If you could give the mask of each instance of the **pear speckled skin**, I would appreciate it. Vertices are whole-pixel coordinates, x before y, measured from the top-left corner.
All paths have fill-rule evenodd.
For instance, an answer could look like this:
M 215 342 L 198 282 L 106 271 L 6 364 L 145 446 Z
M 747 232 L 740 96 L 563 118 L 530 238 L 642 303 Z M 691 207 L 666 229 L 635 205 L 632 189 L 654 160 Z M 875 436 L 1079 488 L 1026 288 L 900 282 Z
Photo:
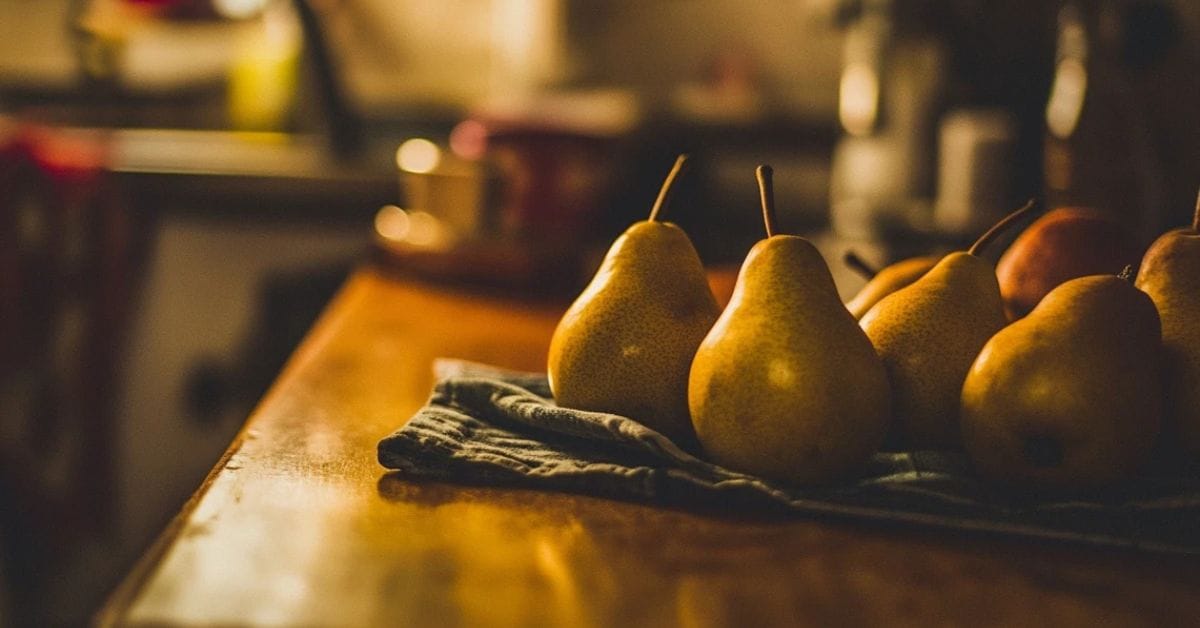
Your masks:
M 796 236 L 774 235 L 754 245 L 742 267 L 730 302 L 696 353 L 690 376 L 689 403 L 697 436 L 709 458 L 724 466 L 790 484 L 819 483 L 835 480 L 859 470 L 878 449 L 887 430 L 889 411 L 886 372 L 864 334 L 839 299 L 830 272 L 820 254 L 809 242 Z
M 548 361 L 549 384 L 557 402 L 561 406 L 628 416 L 669 436 L 686 439 L 692 435 L 687 405 L 687 379 L 694 352 L 720 313 L 699 256 L 685 233 L 673 223 L 642 220 L 632 226 L 614 242 L 592 281 L 564 314 L 552 336 Z
M 922 256 L 902 260 L 883 268 L 845 305 L 855 319 L 860 319 L 877 303 L 890 294 L 911 284 L 919 279 L 939 261 L 940 257 Z
M 1195 461 L 1200 461 L 1200 232 L 1180 229 L 1161 235 L 1147 251 L 1140 268 L 1135 284 L 1149 295 L 1154 302 L 1161 318 L 1164 353 L 1165 406 L 1164 431 L 1171 441 L 1171 447 L 1176 447 Z
M 891 381 L 893 417 L 901 440 L 909 449 L 960 449 L 959 404 L 962 384 L 972 363 L 985 343 L 1007 323 L 998 283 L 990 263 L 969 253 L 957 252 L 946 256 L 916 282 L 885 297 L 859 321 L 883 361 Z
M 1084 490 L 1102 487 L 1130 476 L 1146 461 L 1159 431 L 1161 400 L 1159 361 L 1161 337 L 1159 318 L 1149 297 L 1127 281 L 1111 274 L 1071 279 L 1049 292 L 1029 315 L 1000 331 L 987 343 L 970 370 L 962 390 L 962 431 L 965 448 L 980 474 L 1003 484 L 1040 490 Z

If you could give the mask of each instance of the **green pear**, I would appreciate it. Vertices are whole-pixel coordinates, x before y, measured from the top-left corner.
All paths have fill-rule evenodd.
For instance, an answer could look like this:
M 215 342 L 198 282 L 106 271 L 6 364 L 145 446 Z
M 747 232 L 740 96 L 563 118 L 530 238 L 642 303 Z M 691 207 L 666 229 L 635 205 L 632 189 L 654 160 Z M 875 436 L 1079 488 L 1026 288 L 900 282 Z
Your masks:
M 977 253 L 1007 227 L 1033 209 L 1031 203 L 1003 219 L 977 240 L 967 252 L 954 252 L 944 257 L 917 281 L 884 297 L 861 318 L 860 324 L 882 359 L 891 381 L 893 417 L 900 442 L 909 449 L 961 449 L 958 417 L 959 399 L 963 381 L 971 364 L 987 340 L 1008 323 L 999 287 L 992 264 Z
M 557 402 L 561 406 L 624 415 L 674 438 L 690 439 L 692 434 L 687 402 L 687 385 L 689 370 L 694 353 L 720 312 L 710 288 L 702 262 L 687 235 L 676 225 L 657 219 L 686 158 L 681 156 L 666 179 L 648 220 L 635 223 L 616 239 L 591 282 L 567 310 L 552 336 L 548 359 L 549 384 Z
M 921 256 L 904 259 L 889 265 L 877 271 L 869 266 L 853 252 L 847 252 L 845 256 L 846 263 L 866 276 L 868 281 L 845 306 L 856 319 L 861 319 L 876 303 L 888 295 L 917 281 L 940 260 L 941 256 Z
M 1112 275 L 1095 275 L 1069 280 L 1052 289 L 1026 317 L 1009 325 L 989 340 L 973 364 L 962 388 L 962 433 L 965 449 L 979 472 L 987 478 L 1010 485 L 1041 490 L 1077 490 L 1098 488 L 1127 477 L 1145 462 L 1159 431 L 1161 403 L 1159 363 L 1161 337 L 1159 317 L 1150 298 L 1126 279 Z
M 1165 384 L 1164 433 L 1170 436 L 1169 440 L 1193 459 L 1200 459 L 1200 198 L 1198 200 L 1191 228 L 1174 230 L 1159 237 L 1147 251 L 1142 261 L 1135 285 L 1147 293 L 1154 302 L 1161 319 L 1164 350 L 1164 376 Z
M 863 332 L 840 301 L 829 269 L 814 245 L 799 236 L 776 234 L 769 168 L 762 165 L 758 170 L 767 237 L 753 246 L 741 267 L 730 302 L 697 351 L 691 370 L 688 397 L 696 434 L 705 453 L 714 461 L 728 468 L 791 484 L 828 482 L 859 470 L 878 449 L 887 430 L 889 407 L 888 383 L 883 367 Z

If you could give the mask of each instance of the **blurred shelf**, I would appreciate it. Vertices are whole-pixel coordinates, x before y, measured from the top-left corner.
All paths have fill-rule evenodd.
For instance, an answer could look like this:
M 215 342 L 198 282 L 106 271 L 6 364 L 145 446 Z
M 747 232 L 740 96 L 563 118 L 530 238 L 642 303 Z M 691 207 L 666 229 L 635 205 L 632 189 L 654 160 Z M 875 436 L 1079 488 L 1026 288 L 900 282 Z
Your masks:
M 125 185 L 134 187 L 142 199 L 169 195 L 172 205 L 183 205 L 189 201 L 204 200 L 205 212 L 244 214 L 251 211 L 260 216 L 284 211 L 289 216 L 318 213 L 330 217 L 369 218 L 380 205 L 398 201 L 399 183 L 390 159 L 390 147 L 368 152 L 354 159 L 336 158 L 322 136 L 277 133 L 144 129 L 124 129 L 111 132 L 111 168 Z

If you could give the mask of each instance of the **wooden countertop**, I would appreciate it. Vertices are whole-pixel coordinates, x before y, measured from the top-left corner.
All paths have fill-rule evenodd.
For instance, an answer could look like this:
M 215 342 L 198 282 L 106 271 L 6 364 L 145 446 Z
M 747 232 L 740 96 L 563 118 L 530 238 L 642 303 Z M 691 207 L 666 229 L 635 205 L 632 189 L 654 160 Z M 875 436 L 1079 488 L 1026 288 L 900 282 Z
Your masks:
M 387 474 L 375 461 L 376 444 L 424 403 L 433 384 L 430 366 L 436 356 L 464 358 L 517 369 L 541 370 L 552 330 L 562 307 L 480 297 L 392 278 L 366 267 L 349 280 L 198 492 L 96 616 L 101 625 L 208 625 L 212 624 L 518 626 L 709 625 L 1176 625 L 1200 621 L 1200 566 L 1190 561 L 1134 553 L 914 529 L 794 518 L 762 519 L 686 512 L 574 495 L 405 481 Z

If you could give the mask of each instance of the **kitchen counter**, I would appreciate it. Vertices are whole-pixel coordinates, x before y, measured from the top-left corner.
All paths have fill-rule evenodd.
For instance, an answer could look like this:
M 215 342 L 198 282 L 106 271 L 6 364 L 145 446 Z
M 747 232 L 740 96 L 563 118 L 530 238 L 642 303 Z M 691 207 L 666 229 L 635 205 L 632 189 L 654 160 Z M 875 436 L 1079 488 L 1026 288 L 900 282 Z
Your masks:
M 721 512 L 695 513 L 569 494 L 406 481 L 377 465 L 375 445 L 423 404 L 433 385 L 431 362 L 438 357 L 464 358 L 515 369 L 542 370 L 550 335 L 564 305 L 482 296 L 396 278 L 368 266 L 352 275 L 199 490 L 97 614 L 100 625 L 286 624 L 291 625 L 860 625 L 1176 625 L 1200 618 L 1200 567 L 1192 560 L 982 535 L 795 517 L 758 517 Z

